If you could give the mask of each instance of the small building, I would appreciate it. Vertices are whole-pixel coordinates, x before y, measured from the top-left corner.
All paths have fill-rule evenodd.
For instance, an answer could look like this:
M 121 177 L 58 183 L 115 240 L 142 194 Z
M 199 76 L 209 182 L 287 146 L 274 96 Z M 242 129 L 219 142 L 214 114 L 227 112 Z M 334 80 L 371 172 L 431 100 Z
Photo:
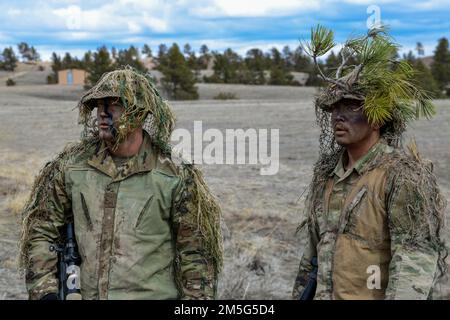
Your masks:
M 84 85 L 87 76 L 87 72 L 85 70 L 79 69 L 66 69 L 58 71 L 58 84 L 61 85 Z

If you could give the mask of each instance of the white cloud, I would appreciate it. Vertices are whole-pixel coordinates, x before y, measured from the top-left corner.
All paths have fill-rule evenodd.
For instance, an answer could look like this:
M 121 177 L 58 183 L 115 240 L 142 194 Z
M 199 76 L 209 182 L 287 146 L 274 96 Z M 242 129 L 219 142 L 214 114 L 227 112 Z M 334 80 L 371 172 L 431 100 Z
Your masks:
M 15 17 L 21 14 L 23 12 L 19 9 L 15 8 L 10 8 L 12 9 L 8 9 L 7 14 L 8 15 L 12 17 Z
M 80 7 L 76 5 L 71 5 L 66 8 L 62 8 L 53 10 L 53 13 L 64 21 L 65 23 L 66 28 L 70 30 L 78 30 L 82 28 L 82 24 L 83 20 L 82 11 Z
M 130 33 L 137 33 L 141 31 L 142 30 L 141 28 L 136 22 L 132 21 L 128 21 L 128 29 Z
M 66 7 L 51 10 L 51 14 L 55 19 L 60 28 L 71 30 L 114 32 L 121 32 L 133 34 L 145 31 L 150 31 L 158 33 L 166 32 L 170 30 L 170 18 L 166 12 L 171 12 L 162 0 L 142 2 L 131 0 L 121 0 L 114 2 L 108 2 L 103 5 L 93 8 L 84 10 L 78 5 L 70 5 Z M 40 15 L 44 17 L 49 15 Z
M 425 1 L 421 1 L 413 4 L 413 7 L 417 9 L 425 10 L 429 10 L 440 9 L 446 8 L 449 13 L 450 13 L 450 0 L 429 0 Z
M 289 15 L 301 12 L 306 12 L 312 10 L 316 10 L 320 8 L 320 1 L 316 0 L 279 0 L 277 1 L 267 0 L 213 0 L 211 1 L 200 1 L 202 5 L 194 7 L 191 12 L 198 16 L 209 17 L 265 17 Z
M 364 33 L 367 16 L 364 6 L 374 4 L 381 6 L 381 19 L 392 27 L 392 32 L 400 35 L 411 28 L 416 29 L 421 22 L 407 18 L 410 13 L 424 13 L 430 24 L 423 24 L 423 35 L 414 34 L 414 39 L 425 42 L 428 37 L 435 39 L 448 33 L 448 24 L 445 20 L 433 22 L 433 9 L 442 12 L 450 7 L 450 0 L 412 0 L 406 3 L 399 0 L 223 0 L 108 0 L 98 0 L 90 2 L 78 0 L 63 0 L 35 1 L 30 0 L 26 2 L 0 2 L 0 20 L 2 24 L 0 39 L 2 43 L 17 43 L 25 39 L 36 46 L 40 43 L 54 43 L 57 48 L 64 43 L 70 46 L 78 44 L 83 47 L 93 49 L 102 44 L 121 46 L 149 44 L 153 47 L 161 43 L 170 44 L 174 42 L 182 44 L 189 42 L 196 50 L 205 42 L 211 49 L 222 50 L 230 47 L 244 55 L 248 49 L 258 47 L 266 51 L 275 46 L 280 49 L 287 44 L 293 48 L 298 45 L 298 38 L 309 36 L 309 27 L 319 23 L 335 28 L 337 40 L 345 40 L 348 35 Z M 395 15 L 386 16 L 388 20 L 384 20 L 384 10 L 394 11 Z M 437 24 L 445 27 L 435 32 Z M 403 43 L 412 43 L 417 40 L 408 40 Z M 240 19 L 229 19 L 235 17 Z
M 150 28 L 150 29 L 155 31 L 158 32 L 164 32 L 169 31 L 169 24 L 167 20 L 159 18 L 151 17 L 146 14 L 145 14 L 142 20 L 143 24 Z
M 79 31 L 69 31 L 67 32 L 62 32 L 58 33 L 58 35 L 61 39 L 68 40 L 76 41 L 79 40 L 87 40 L 92 39 L 95 37 L 92 33 Z
M 380 6 L 382 10 L 384 5 L 391 5 L 395 4 L 397 8 L 399 7 L 403 8 L 407 10 L 432 10 L 447 9 L 450 13 L 450 0 L 413 0 L 406 2 L 402 0 L 341 0 L 331 0 L 332 2 L 339 3 L 343 2 L 352 5 L 366 5 L 368 6 L 373 5 Z
M 392 3 L 401 3 L 405 1 L 395 0 L 344 0 L 343 2 L 350 4 L 363 5 L 376 5 Z

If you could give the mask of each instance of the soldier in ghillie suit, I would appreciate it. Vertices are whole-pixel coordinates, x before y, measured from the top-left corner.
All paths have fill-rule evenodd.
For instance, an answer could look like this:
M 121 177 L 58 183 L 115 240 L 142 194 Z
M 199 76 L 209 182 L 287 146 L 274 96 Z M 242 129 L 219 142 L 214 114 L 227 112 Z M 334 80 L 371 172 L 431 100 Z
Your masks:
M 443 237 L 446 201 L 441 194 L 434 175 L 432 163 L 420 158 L 414 143 L 406 151 L 401 147 L 402 137 L 408 123 L 421 115 L 430 117 L 435 111 L 428 95 L 413 83 L 414 71 L 406 61 L 395 61 L 396 46 L 383 28 L 370 30 L 367 36 L 348 40 L 341 51 L 342 65 L 337 69 L 335 77 L 328 77 L 319 69 L 320 75 L 330 84 L 321 91 L 315 102 L 317 120 L 321 130 L 319 159 L 316 163 L 305 206 L 306 218 L 299 228 L 306 226 L 308 233 L 306 247 L 301 260 L 293 291 L 293 299 L 300 299 L 317 277 L 315 299 L 437 299 L 441 293 L 438 285 L 446 276 L 447 268 L 445 260 L 447 253 Z M 318 25 L 312 32 L 311 41 L 304 47 L 314 60 L 334 47 L 332 32 Z M 347 66 L 349 59 L 356 61 L 355 65 Z
M 217 279 L 222 263 L 222 239 L 220 229 L 220 207 L 206 185 L 199 170 L 192 165 L 172 156 L 169 141 L 174 125 L 174 117 L 168 105 L 161 97 L 148 77 L 128 67 L 104 74 L 97 84 L 82 97 L 78 105 L 81 123 L 84 127 L 81 142 L 68 147 L 53 160 L 46 165 L 36 180 L 29 200 L 23 212 L 23 228 L 21 244 L 21 263 L 25 270 L 26 284 L 30 299 L 53 299 L 58 289 L 56 253 L 49 251 L 49 246 L 62 238 L 61 229 L 65 224 L 73 221 L 81 262 L 80 271 L 82 299 L 212 299 L 216 297 Z

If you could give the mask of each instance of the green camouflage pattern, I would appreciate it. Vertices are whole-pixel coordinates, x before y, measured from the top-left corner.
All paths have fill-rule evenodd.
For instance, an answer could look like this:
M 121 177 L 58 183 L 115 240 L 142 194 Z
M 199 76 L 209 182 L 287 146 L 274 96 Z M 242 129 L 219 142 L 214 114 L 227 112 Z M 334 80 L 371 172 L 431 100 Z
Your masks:
M 166 155 L 151 143 L 148 135 L 144 132 L 144 141 L 138 154 L 118 169 L 104 143 L 98 142 L 66 158 L 58 158 L 59 163 L 49 165 L 53 169 L 43 187 L 46 198 L 43 203 L 38 201 L 39 195 L 34 196 L 24 212 L 24 217 L 34 217 L 27 221 L 29 231 L 23 245 L 26 262 L 26 284 L 30 299 L 38 299 L 49 293 L 57 292 L 58 284 L 56 275 L 57 265 L 56 253 L 49 251 L 49 245 L 61 239 L 60 229 L 68 221 L 74 220 L 76 238 L 82 260 L 81 269 L 81 292 L 83 299 L 214 299 L 216 294 L 218 270 L 217 261 L 221 257 L 213 257 L 208 250 L 205 238 L 192 223 L 199 214 L 198 203 L 194 202 L 192 194 L 196 186 L 195 181 L 184 168 L 184 164 Z M 213 240 L 221 247 L 221 236 Z
M 307 219 L 305 223 L 308 233 L 307 240 L 292 293 L 293 299 L 299 299 L 308 280 L 308 274 L 312 270 L 311 257 L 318 256 L 318 266 L 317 287 L 315 299 L 340 299 L 347 297 L 351 299 L 425 299 L 436 298 L 439 294 L 434 287 L 446 274 L 446 269 L 442 265 L 446 256 L 446 249 L 441 237 L 443 226 L 440 221 L 445 211 L 445 201 L 440 196 L 432 171 L 427 169 L 423 175 L 416 173 L 425 166 L 409 157 L 405 152 L 395 149 L 381 140 L 363 157 L 355 163 L 354 167 L 346 171 L 342 164 L 343 151 L 340 160 L 326 183 L 332 186 L 327 203 L 325 203 L 327 188 L 323 186 L 322 193 L 317 197 L 308 197 L 306 205 Z M 381 287 L 375 294 L 362 287 L 359 294 L 355 279 L 369 276 L 364 269 L 358 270 L 356 266 L 364 265 L 365 261 L 344 261 L 344 255 L 336 256 L 338 242 L 344 238 L 351 244 L 357 242 L 364 248 L 365 254 L 358 260 L 379 261 L 382 272 L 388 276 L 381 280 Z M 376 214 L 385 218 L 378 234 L 373 232 L 375 226 L 365 226 L 365 234 L 355 230 L 361 216 L 368 212 L 369 205 L 377 210 Z M 375 178 L 368 180 L 360 190 L 355 190 L 359 182 L 370 174 Z M 348 281 L 337 289 L 336 273 Z M 412 210 L 414 201 L 422 204 L 426 210 Z M 345 291 L 347 285 L 357 291 L 347 295 L 339 294 Z M 346 264 L 351 267 L 342 270 L 335 269 Z M 346 199 L 350 194 L 355 195 L 352 199 Z M 428 202 L 423 199 L 438 199 Z M 418 182 L 428 180 L 428 184 Z

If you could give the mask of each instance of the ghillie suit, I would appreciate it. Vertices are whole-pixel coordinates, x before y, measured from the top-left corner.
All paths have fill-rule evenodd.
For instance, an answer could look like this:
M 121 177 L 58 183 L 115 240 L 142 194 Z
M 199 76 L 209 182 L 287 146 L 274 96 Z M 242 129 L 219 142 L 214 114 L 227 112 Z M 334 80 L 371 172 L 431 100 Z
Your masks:
M 324 74 L 317 63 L 317 57 L 322 56 L 335 46 L 332 31 L 319 26 L 311 32 L 311 42 L 304 45 L 304 49 L 314 60 L 321 76 L 329 85 L 320 92 L 315 101 L 317 122 L 321 131 L 319 141 L 319 158 L 314 167 L 313 177 L 306 201 L 306 219 L 298 228 L 308 227 L 309 241 L 301 262 L 293 293 L 294 298 L 299 297 L 308 279 L 308 273 L 311 269 L 310 261 L 313 256 L 319 256 L 318 285 L 316 299 L 377 299 L 388 298 L 397 299 L 408 298 L 412 299 L 437 298 L 431 287 L 448 272 L 445 260 L 447 253 L 443 237 L 446 201 L 440 192 L 430 163 L 420 158 L 416 148 L 410 148 L 410 155 L 401 149 L 402 137 L 408 123 L 420 116 L 431 117 L 435 111 L 428 94 L 414 84 L 415 72 L 407 62 L 394 60 L 398 47 L 387 34 L 383 27 L 370 30 L 366 36 L 348 40 L 344 45 L 340 53 L 342 61 L 334 76 Z M 343 171 L 341 163 L 345 150 L 336 143 L 331 121 L 331 110 L 333 105 L 344 98 L 359 101 L 370 124 L 380 125 L 381 141 L 356 163 L 351 176 Z M 361 289 L 364 277 L 358 278 L 355 274 L 366 269 L 355 260 L 372 261 L 383 260 L 381 271 L 384 275 L 381 280 L 383 286 L 377 291 Z M 361 246 L 368 252 L 377 252 L 372 256 L 362 254 L 358 257 Z M 357 61 L 357 65 L 347 65 L 350 59 Z M 347 181 L 347 186 L 338 186 L 341 181 Z M 337 260 L 334 254 L 338 249 L 340 254 Z M 425 255 L 420 252 L 429 252 L 430 256 Z M 407 253 L 416 251 L 416 256 Z M 335 230 L 327 233 L 326 228 Z M 403 258 L 407 264 L 400 264 Z M 369 229 L 377 225 L 379 229 Z M 439 270 L 434 272 L 435 265 Z
M 171 154 L 170 136 L 174 127 L 175 119 L 167 103 L 162 99 L 149 77 L 128 67 L 104 74 L 97 84 L 84 95 L 78 105 L 81 123 L 84 127 L 81 142 L 67 147 L 52 161 L 46 164 L 36 179 L 29 199 L 23 210 L 23 227 L 21 241 L 21 267 L 25 270 L 27 288 L 32 299 L 37 299 L 56 290 L 56 255 L 49 252 L 48 245 L 61 239 L 60 228 L 69 221 L 74 221 L 76 236 L 83 262 L 81 266 L 81 291 L 84 299 L 210 299 L 215 297 L 217 288 L 217 278 L 222 266 L 222 239 L 220 227 L 220 207 L 203 179 L 201 172 L 193 165 Z M 144 139 L 140 151 L 123 165 L 117 168 L 104 142 L 100 140 L 92 113 L 96 99 L 118 98 L 125 109 L 120 118 L 114 147 L 121 143 L 131 131 L 141 126 L 144 130 Z

